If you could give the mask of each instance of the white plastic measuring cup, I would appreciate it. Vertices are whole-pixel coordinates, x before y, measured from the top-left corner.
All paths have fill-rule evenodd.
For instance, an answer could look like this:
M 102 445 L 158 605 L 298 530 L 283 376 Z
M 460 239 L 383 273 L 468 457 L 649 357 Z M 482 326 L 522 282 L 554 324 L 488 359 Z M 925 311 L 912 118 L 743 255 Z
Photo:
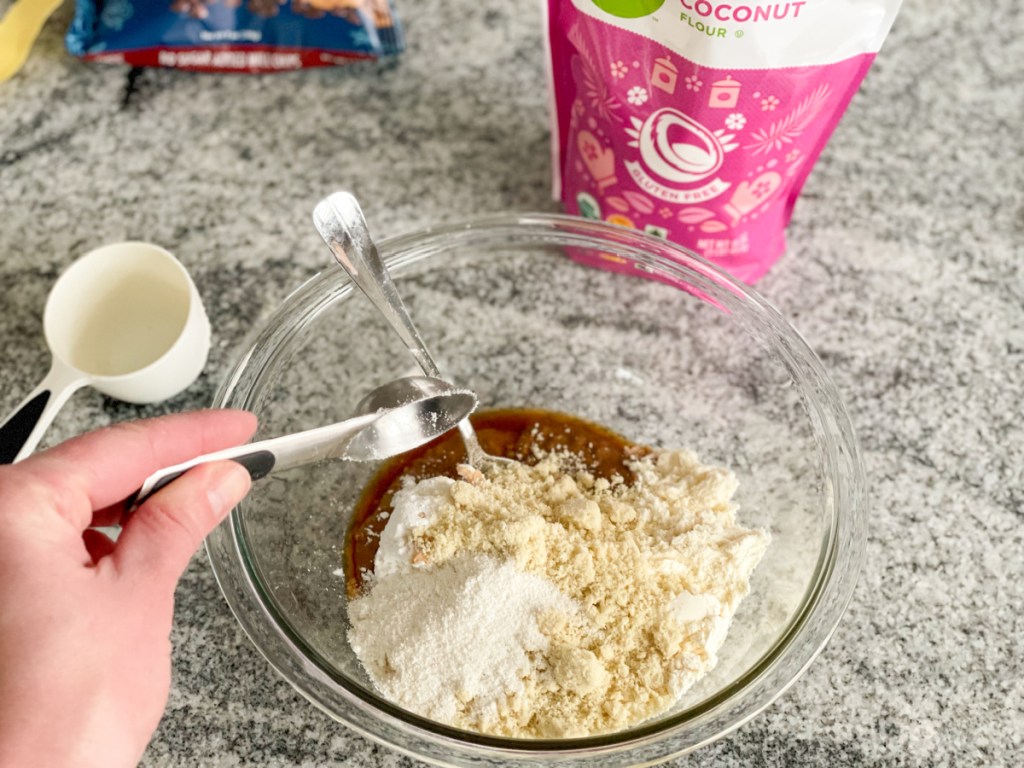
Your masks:
M 30 454 L 62 405 L 79 388 L 88 384 L 113 398 L 134 403 L 153 403 L 173 396 L 193 382 L 204 367 L 210 347 L 210 325 L 198 293 L 187 271 L 167 250 L 140 241 L 103 246 L 84 255 L 63 272 L 51 290 L 44 314 L 44 334 L 53 357 L 50 371 L 0 427 L 0 463 L 12 463 Z

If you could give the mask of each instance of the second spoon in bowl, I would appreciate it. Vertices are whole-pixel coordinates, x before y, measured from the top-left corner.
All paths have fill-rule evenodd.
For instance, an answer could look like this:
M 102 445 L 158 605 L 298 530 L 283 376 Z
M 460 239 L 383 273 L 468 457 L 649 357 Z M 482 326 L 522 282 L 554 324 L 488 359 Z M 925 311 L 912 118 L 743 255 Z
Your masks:
M 368 226 L 358 201 L 351 193 L 339 191 L 318 202 L 313 213 L 314 225 L 337 261 L 385 318 L 401 339 L 426 375 L 435 378 L 444 378 L 414 324 L 369 233 Z M 489 454 L 484 451 L 468 418 L 460 422 L 458 426 L 470 464 L 477 467 L 490 463 L 510 462 L 510 459 Z

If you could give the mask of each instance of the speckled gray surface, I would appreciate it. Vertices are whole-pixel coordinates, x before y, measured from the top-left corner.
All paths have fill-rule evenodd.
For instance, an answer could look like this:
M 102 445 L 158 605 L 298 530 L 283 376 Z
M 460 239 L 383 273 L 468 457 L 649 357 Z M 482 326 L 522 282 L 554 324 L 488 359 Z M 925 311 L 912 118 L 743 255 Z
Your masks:
M 810 179 L 791 228 L 789 252 L 759 287 L 795 323 L 822 357 L 849 404 L 863 447 L 872 495 L 867 565 L 847 617 L 819 660 L 777 703 L 730 736 L 675 763 L 681 766 L 1010 766 L 1024 763 L 1024 376 L 1024 13 L 1018 0 L 943 4 L 908 0 L 881 55 Z M 430 0 L 403 6 L 410 48 L 398 63 L 258 78 L 208 76 L 81 65 L 64 54 L 61 40 L 71 9 L 52 19 L 21 75 L 0 88 L 1 408 L 8 409 L 37 382 L 47 364 L 40 329 L 44 300 L 54 278 L 72 256 L 102 242 L 139 237 L 170 247 L 192 271 L 217 331 L 208 371 L 188 392 L 159 407 L 137 408 L 81 391 L 56 420 L 50 441 L 120 419 L 206 405 L 247 329 L 325 262 L 308 214 L 321 195 L 343 185 L 359 193 L 378 233 L 395 233 L 472 213 L 555 209 L 548 196 L 547 125 L 540 26 L 532 4 Z M 200 554 L 179 587 L 174 637 L 174 685 L 166 716 L 143 762 L 149 766 L 409 766 L 412 762 L 347 731 L 316 711 L 275 675 L 238 630 Z

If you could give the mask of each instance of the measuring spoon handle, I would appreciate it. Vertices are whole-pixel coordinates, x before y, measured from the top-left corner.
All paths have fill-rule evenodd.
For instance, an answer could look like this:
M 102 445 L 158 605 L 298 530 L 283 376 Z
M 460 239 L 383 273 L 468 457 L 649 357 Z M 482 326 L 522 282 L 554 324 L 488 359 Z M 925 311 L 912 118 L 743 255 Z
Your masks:
M 355 197 L 346 192 L 337 192 L 322 200 L 314 209 L 313 218 L 316 228 L 331 250 L 335 258 L 398 334 L 424 372 L 430 377 L 443 378 L 412 320 L 369 234 L 367 222 Z
M 375 413 L 355 417 L 339 423 L 233 447 L 201 456 L 154 472 L 145 480 L 140 488 L 125 501 L 127 511 L 133 511 L 152 495 L 195 466 L 223 460 L 232 460 L 242 465 L 254 481 L 268 474 L 339 455 L 351 438 L 378 419 L 379 415 Z
M 20 403 L 0 426 L 0 464 L 9 464 L 19 461 L 31 454 L 57 413 L 73 392 L 88 383 L 87 377 L 55 360 L 50 370 L 39 385 Z

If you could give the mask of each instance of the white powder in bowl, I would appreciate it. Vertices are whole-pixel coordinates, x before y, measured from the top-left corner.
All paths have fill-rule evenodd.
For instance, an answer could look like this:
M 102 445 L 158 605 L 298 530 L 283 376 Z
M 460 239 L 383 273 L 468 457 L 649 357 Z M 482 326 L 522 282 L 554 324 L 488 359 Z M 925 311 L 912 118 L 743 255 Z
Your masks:
M 348 613 L 353 627 L 348 640 L 381 693 L 408 709 L 444 723 L 466 718 L 496 720 L 499 702 L 523 689 L 522 680 L 534 672 L 531 654 L 548 649 L 548 640 L 538 628 L 538 616 L 550 614 L 564 615 L 574 612 L 574 605 L 548 581 L 516 569 L 511 563 L 484 556 L 461 556 L 429 569 L 413 569 L 378 581 L 369 596 L 352 602 Z
M 633 463 L 633 483 L 611 483 L 574 470 L 564 456 L 550 455 L 532 467 L 517 463 L 497 465 L 483 473 L 467 468 L 462 480 L 428 479 L 396 493 L 367 592 L 349 604 L 350 643 L 381 694 L 413 712 L 459 727 L 513 737 L 569 737 L 608 732 L 633 725 L 669 709 L 687 689 L 714 667 L 731 619 L 767 546 L 768 533 L 738 526 L 731 498 L 738 483 L 727 469 L 702 465 L 691 452 L 663 452 Z

